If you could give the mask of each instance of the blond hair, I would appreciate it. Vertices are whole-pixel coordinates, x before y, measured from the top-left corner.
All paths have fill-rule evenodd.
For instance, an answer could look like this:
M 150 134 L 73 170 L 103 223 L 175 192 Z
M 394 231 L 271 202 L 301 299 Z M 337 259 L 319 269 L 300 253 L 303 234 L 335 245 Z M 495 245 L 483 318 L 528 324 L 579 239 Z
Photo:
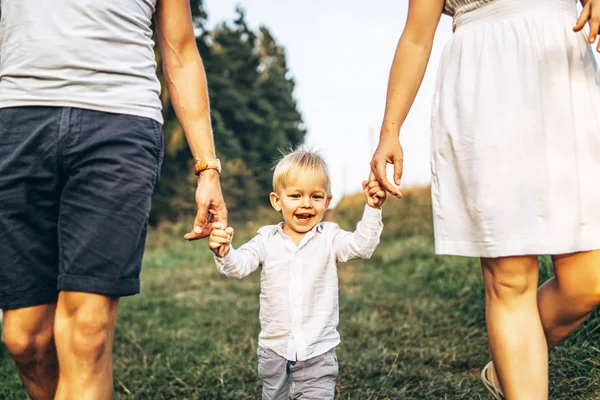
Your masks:
M 322 174 L 325 180 L 327 194 L 331 194 L 330 185 L 330 180 L 328 168 L 326 163 L 322 157 L 316 150 L 310 149 L 299 148 L 290 151 L 282 156 L 274 168 L 273 181 L 273 188 L 274 192 L 279 193 L 281 189 L 285 187 L 287 183 L 296 181 L 299 176 L 303 174 L 310 174 L 314 176 L 318 173 Z

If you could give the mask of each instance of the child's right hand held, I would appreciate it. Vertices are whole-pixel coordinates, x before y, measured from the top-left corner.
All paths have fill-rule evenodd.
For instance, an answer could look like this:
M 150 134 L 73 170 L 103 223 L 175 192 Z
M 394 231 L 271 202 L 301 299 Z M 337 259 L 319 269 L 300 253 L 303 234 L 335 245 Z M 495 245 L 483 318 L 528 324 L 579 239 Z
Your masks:
M 383 188 L 378 181 L 371 179 L 362 182 L 364 193 L 367 201 L 367 205 L 372 208 L 380 209 L 386 199 L 387 193 Z
M 216 256 L 220 258 L 225 257 L 229 252 L 234 232 L 234 229 L 231 227 L 225 227 L 222 223 L 218 222 L 214 222 L 212 225 L 212 230 L 209 239 L 209 246 Z

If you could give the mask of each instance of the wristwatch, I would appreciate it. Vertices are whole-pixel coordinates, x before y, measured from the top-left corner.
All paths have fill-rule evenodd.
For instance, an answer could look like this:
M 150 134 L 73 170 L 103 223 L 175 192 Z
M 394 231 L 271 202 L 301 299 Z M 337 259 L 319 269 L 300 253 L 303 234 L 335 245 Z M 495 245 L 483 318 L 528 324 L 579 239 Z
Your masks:
M 219 174 L 221 173 L 221 164 L 219 158 L 212 160 L 197 160 L 194 166 L 194 169 L 195 175 L 200 175 L 201 172 L 206 170 L 209 169 L 216 169 Z

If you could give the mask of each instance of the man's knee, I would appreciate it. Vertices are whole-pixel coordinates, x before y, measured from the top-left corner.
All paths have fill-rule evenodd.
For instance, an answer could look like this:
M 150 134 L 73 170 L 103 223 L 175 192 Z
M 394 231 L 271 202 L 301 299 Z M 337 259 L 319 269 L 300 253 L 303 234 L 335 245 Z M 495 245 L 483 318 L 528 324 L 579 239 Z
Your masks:
M 53 362 L 56 358 L 53 329 L 55 306 L 54 304 L 44 304 L 15 310 L 11 310 L 3 312 L 3 341 L 8 351 L 21 369 L 25 366 L 48 362 Z
M 66 344 L 72 354 L 81 360 L 85 360 L 94 363 L 101 359 L 106 352 L 111 351 L 116 309 L 116 301 L 101 296 L 80 294 L 70 296 L 61 294 L 63 303 L 59 303 L 59 310 L 56 317 L 55 332 L 58 338 L 62 337 L 69 338 Z
M 54 354 L 55 350 L 53 338 L 53 334 L 51 326 L 47 329 L 35 332 L 29 332 L 18 327 L 4 325 L 3 340 L 8 351 L 16 362 L 20 365 L 24 365 L 35 364 L 42 361 L 50 354 Z
M 72 323 L 72 349 L 75 354 L 83 358 L 87 358 L 91 361 L 96 361 L 102 357 L 109 345 L 113 327 L 106 318 L 90 315 L 77 315 Z

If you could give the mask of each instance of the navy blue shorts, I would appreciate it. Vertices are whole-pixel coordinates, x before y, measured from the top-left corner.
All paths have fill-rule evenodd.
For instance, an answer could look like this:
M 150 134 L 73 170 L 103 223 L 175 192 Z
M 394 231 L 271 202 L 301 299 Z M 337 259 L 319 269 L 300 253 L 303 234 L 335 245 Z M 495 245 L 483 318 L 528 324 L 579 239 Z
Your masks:
M 113 298 L 136 294 L 140 289 L 139 279 L 151 199 L 158 180 L 163 156 L 162 128 L 159 122 L 146 118 L 73 108 L 49 107 L 17 107 L 0 109 L 0 309 L 14 309 L 55 302 L 59 291 L 72 291 L 102 294 Z

